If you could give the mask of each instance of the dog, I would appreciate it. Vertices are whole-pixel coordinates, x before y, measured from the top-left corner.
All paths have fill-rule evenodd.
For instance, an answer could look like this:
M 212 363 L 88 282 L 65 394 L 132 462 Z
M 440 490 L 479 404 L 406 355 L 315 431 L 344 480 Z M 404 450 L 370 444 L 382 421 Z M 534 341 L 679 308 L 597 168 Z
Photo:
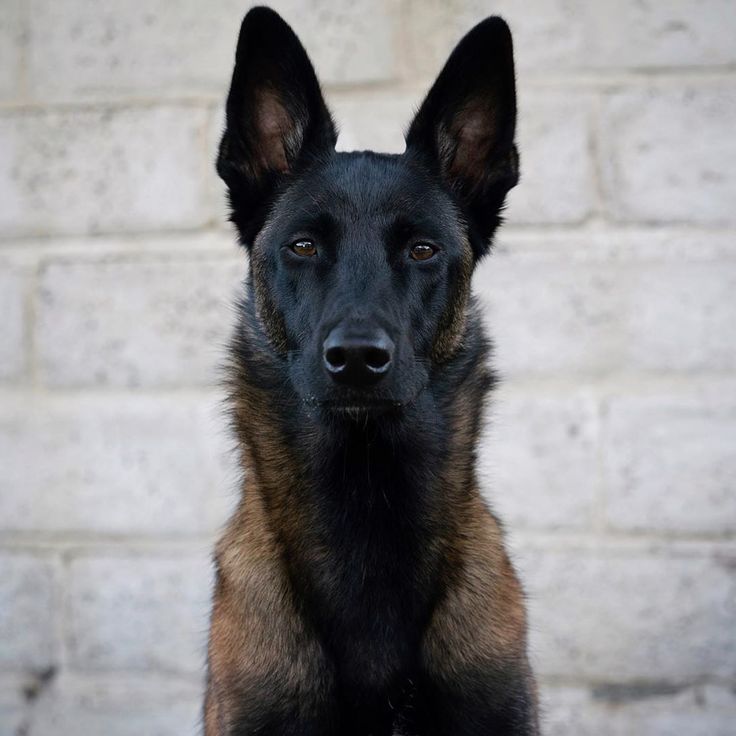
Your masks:
M 459 42 L 407 130 L 405 153 L 335 152 L 336 130 L 306 52 L 291 28 L 272 10 L 256 7 L 245 16 L 240 33 L 216 169 L 228 188 L 232 221 L 251 262 L 232 345 L 229 390 L 233 425 L 244 473 L 242 497 L 216 548 L 204 718 L 206 736 L 446 736 L 539 734 L 535 681 L 528 662 L 526 616 L 522 590 L 506 553 L 500 524 L 482 500 L 474 465 L 484 399 L 495 382 L 488 364 L 489 344 L 470 290 L 473 268 L 489 251 L 507 193 L 518 181 L 515 81 L 511 33 L 503 20 L 490 16 Z

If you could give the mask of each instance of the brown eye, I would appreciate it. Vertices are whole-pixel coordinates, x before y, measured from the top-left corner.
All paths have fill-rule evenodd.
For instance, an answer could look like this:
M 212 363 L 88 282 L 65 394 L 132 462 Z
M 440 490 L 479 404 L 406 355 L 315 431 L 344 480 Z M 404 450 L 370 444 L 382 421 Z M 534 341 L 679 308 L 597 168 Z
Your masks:
M 296 254 L 303 257 L 311 257 L 316 255 L 317 251 L 316 247 L 312 241 L 308 240 L 298 240 L 291 245 L 291 250 Z
M 410 254 L 411 258 L 418 261 L 424 261 L 430 259 L 435 255 L 436 251 L 435 247 L 426 243 L 418 243 L 411 247 Z

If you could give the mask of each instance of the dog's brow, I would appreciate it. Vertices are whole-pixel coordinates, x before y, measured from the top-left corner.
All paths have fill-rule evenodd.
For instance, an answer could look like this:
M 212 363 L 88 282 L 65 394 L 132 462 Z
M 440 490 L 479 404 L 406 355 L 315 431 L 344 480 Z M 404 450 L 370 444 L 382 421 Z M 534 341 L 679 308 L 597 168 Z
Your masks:
M 296 217 L 292 222 L 292 228 L 297 229 L 311 231 L 317 234 L 328 235 L 334 233 L 339 227 L 339 222 L 332 212 L 324 210 L 312 210 L 305 208 L 297 213 Z
M 401 213 L 392 218 L 387 224 L 385 228 L 385 232 L 389 242 L 402 242 L 410 238 L 422 237 L 434 240 L 441 240 L 448 230 L 431 218 L 411 214 Z

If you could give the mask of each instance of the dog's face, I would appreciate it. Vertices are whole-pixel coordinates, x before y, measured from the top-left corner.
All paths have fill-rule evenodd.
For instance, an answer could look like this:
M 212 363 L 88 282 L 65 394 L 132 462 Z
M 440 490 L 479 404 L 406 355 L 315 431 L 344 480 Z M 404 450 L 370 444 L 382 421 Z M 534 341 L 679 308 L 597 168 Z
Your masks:
M 251 280 L 260 326 L 287 367 L 293 387 L 305 401 L 333 410 L 397 409 L 411 401 L 431 381 L 434 368 L 450 360 L 462 342 L 473 266 L 488 248 L 507 192 L 518 180 L 518 162 L 514 142 L 515 114 L 514 70 L 510 34 L 502 20 L 492 18 L 474 28 L 456 48 L 408 130 L 405 154 L 335 153 L 336 133 L 308 57 L 292 30 L 273 12 L 259 7 L 246 15 L 240 36 L 217 170 L 229 187 L 233 220 L 251 257 Z
M 260 293 L 264 289 L 280 322 L 271 328 L 282 332 L 292 383 L 306 400 L 337 408 L 398 406 L 411 400 L 428 381 L 432 362 L 446 346 L 439 325 L 462 314 L 473 259 L 460 214 L 445 191 L 401 157 L 342 153 L 327 157 L 289 187 L 275 204 L 267 223 L 255 239 L 251 256 Z M 460 333 L 459 326 L 448 331 Z

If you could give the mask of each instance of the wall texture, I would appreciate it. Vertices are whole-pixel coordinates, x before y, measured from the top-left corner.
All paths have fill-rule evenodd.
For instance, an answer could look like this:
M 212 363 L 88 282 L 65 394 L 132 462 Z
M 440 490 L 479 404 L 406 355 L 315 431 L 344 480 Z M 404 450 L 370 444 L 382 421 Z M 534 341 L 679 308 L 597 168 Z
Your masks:
M 530 593 L 533 657 L 542 680 L 548 735 L 728 736 L 736 723 L 736 38 L 736 4 L 731 0 L 547 0 L 482 2 L 435 0 L 285 0 L 274 3 L 303 35 L 342 127 L 340 146 L 401 150 L 401 129 L 454 42 L 476 20 L 494 11 L 512 22 L 518 55 L 523 182 L 514 192 L 497 249 L 475 278 L 497 341 L 496 363 L 504 377 L 482 458 L 489 498 L 504 518 Z M 225 221 L 224 195 L 211 166 L 243 1 L 0 0 L 0 735 L 179 736 L 196 733 L 209 591 L 208 549 L 236 491 L 216 373 L 244 263 Z

